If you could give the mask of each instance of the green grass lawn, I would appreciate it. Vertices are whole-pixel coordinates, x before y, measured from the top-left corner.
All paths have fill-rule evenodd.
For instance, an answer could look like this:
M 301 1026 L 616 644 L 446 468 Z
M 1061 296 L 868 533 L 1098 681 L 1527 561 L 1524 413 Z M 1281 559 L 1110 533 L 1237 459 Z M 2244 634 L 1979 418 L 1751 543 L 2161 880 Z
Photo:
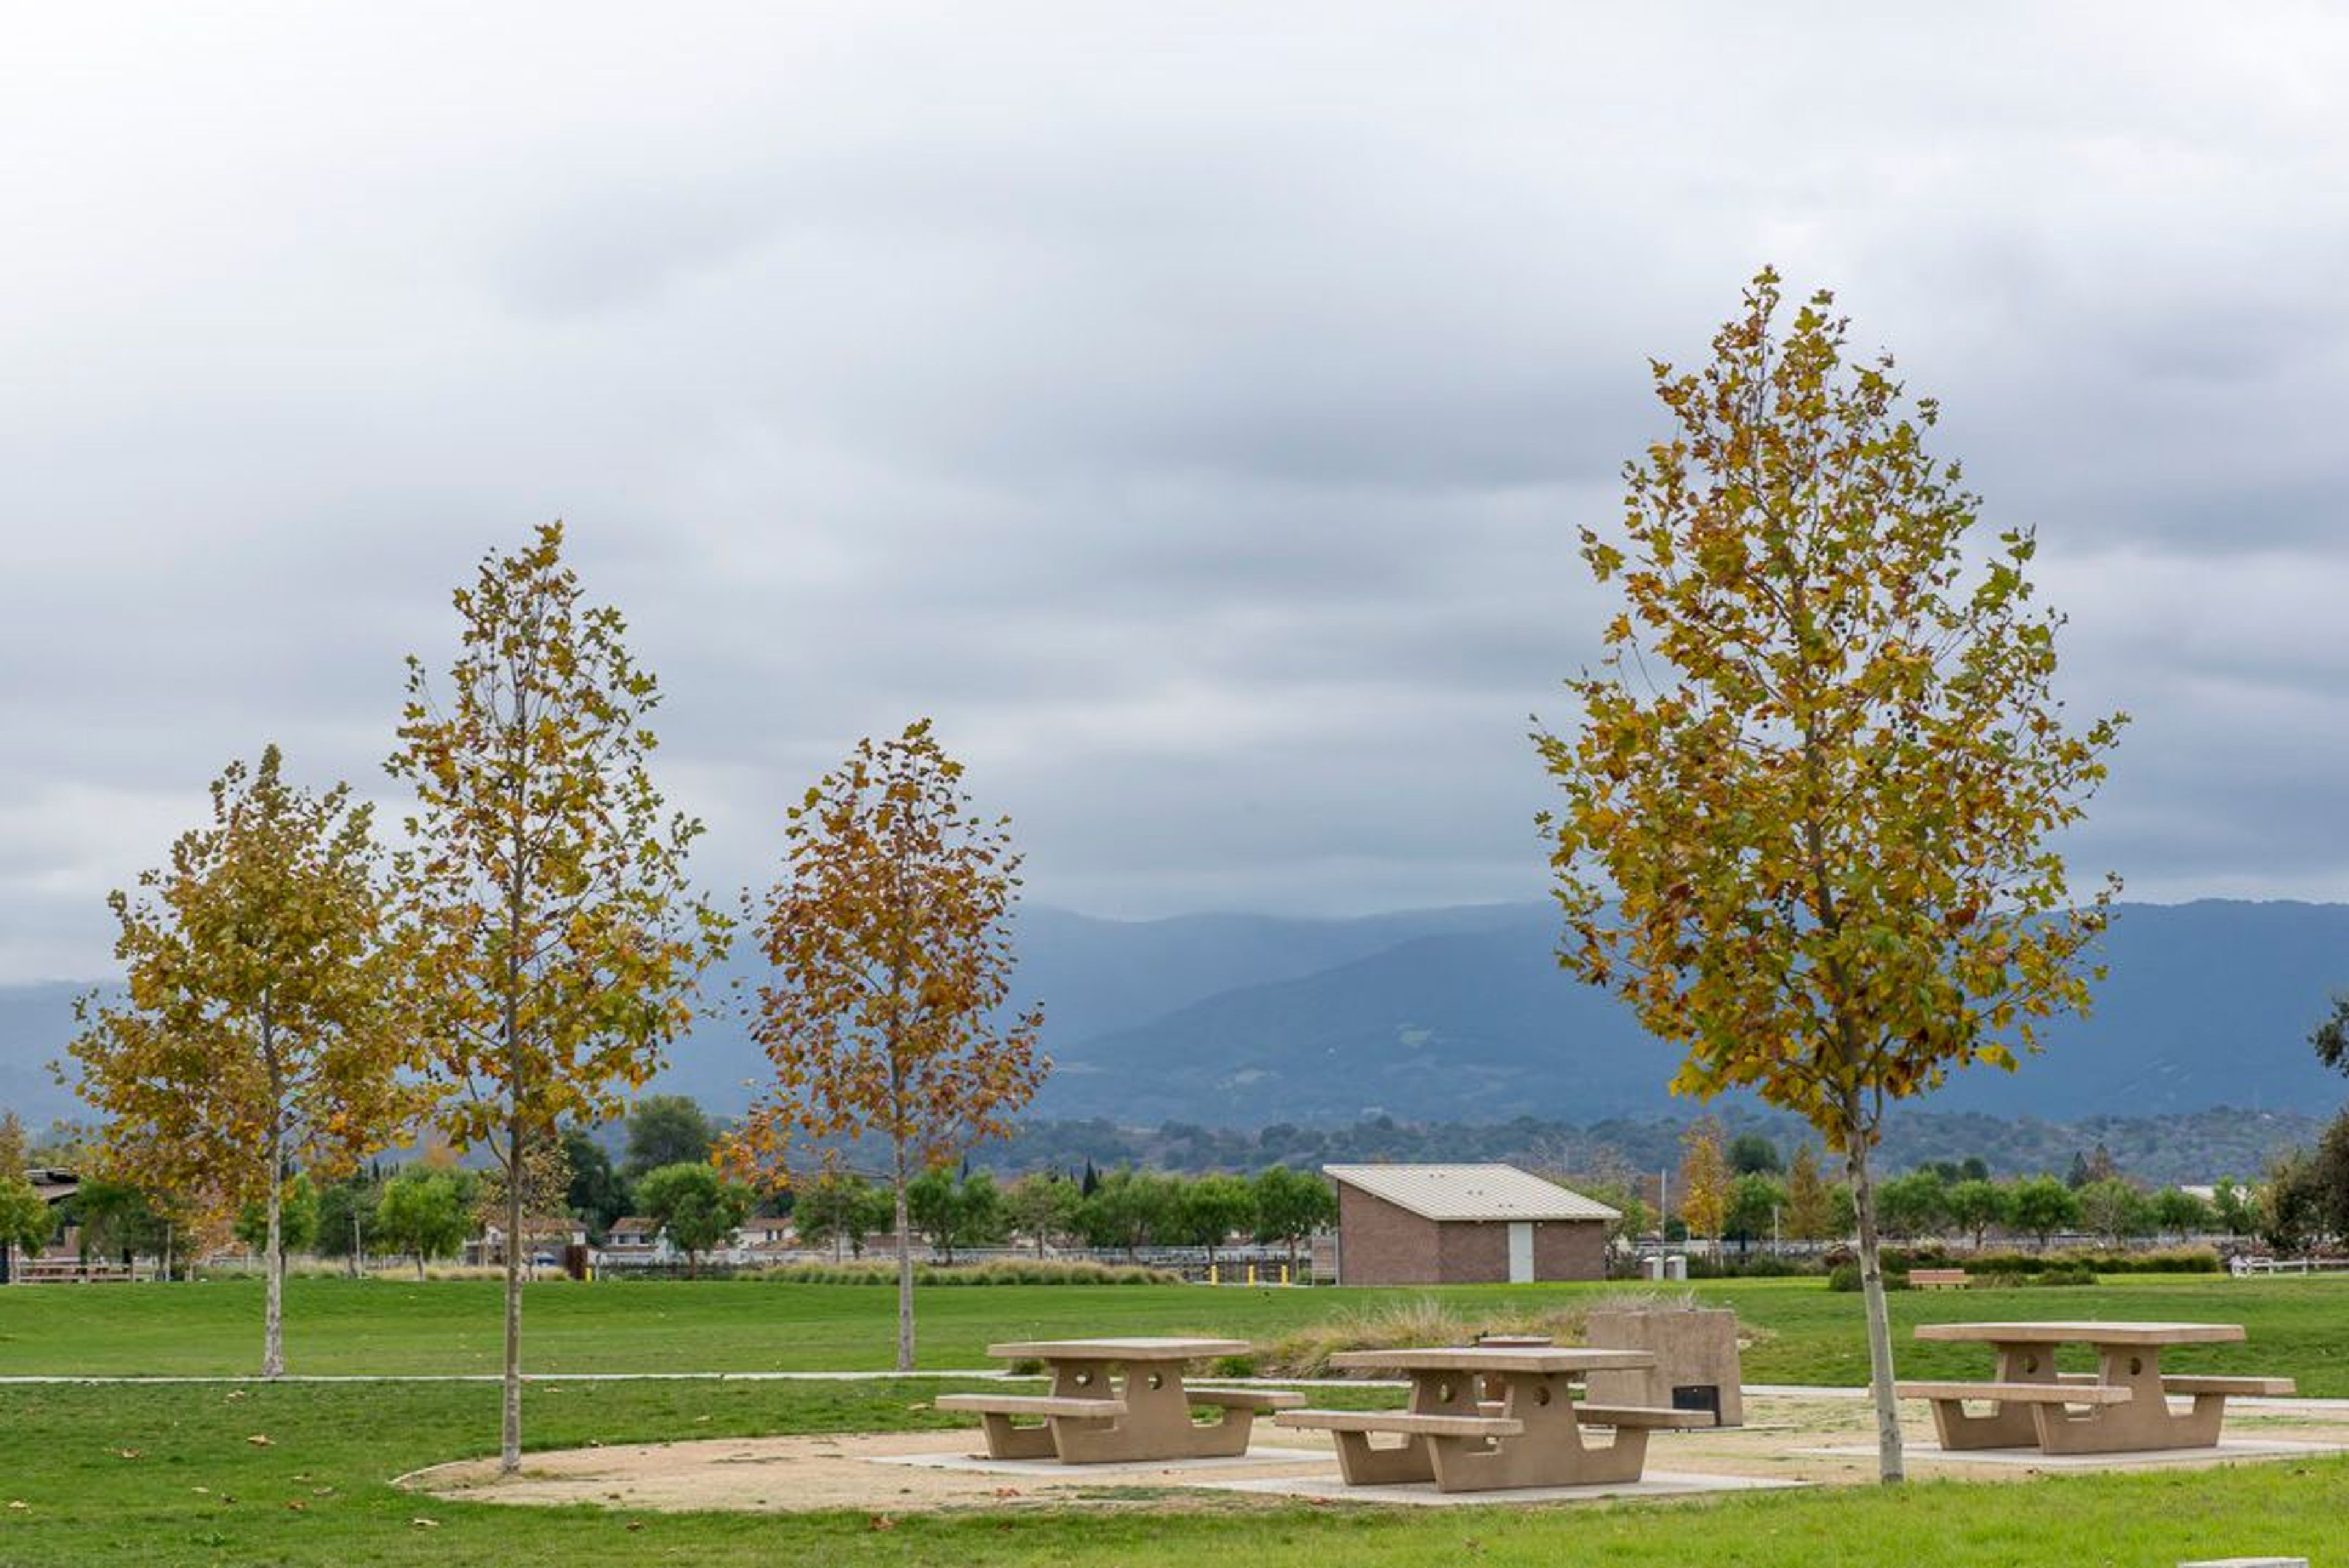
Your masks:
M 2268 1552 L 2349 1559 L 2349 1460 L 2290 1461 L 2198 1471 L 1740 1496 L 1691 1504 L 1427 1511 L 1182 1501 L 1110 1512 L 1023 1507 L 905 1517 L 880 1530 L 866 1512 L 802 1516 L 664 1515 L 426 1501 L 389 1488 L 390 1478 L 420 1466 L 494 1451 L 497 1390 L 484 1384 L 0 1386 L 0 1563 L 450 1564 L 771 1563 L 820 1553 L 829 1568 L 874 1563 L 1397 1565 L 1432 1561 L 1777 1568 L 1898 1560 L 1907 1568 L 2036 1563 L 2136 1564 Z M 894 1314 L 885 1288 L 713 1282 L 535 1287 L 526 1312 L 526 1362 L 543 1373 L 871 1368 L 888 1360 Z M 1909 1343 L 1915 1322 L 1967 1317 L 2184 1318 L 2246 1323 L 2251 1344 L 2177 1355 L 2175 1365 L 2292 1374 L 2310 1394 L 2349 1395 L 2349 1281 L 2232 1281 L 2206 1277 L 2115 1280 L 2083 1288 L 1895 1295 L 1904 1373 L 1985 1373 L 1986 1350 Z M 243 1374 L 257 1360 L 260 1291 L 249 1281 L 195 1285 L 0 1289 L 0 1373 Z M 525 1439 L 532 1449 L 760 1433 L 887 1430 L 952 1424 L 926 1407 L 936 1383 L 662 1383 L 534 1385 L 528 1395 Z M 1154 1287 L 929 1288 L 920 1297 L 926 1366 L 980 1367 L 988 1341 L 1030 1336 L 1206 1330 L 1259 1339 L 1380 1299 L 1381 1293 Z M 295 1280 L 287 1306 L 295 1372 L 483 1372 L 496 1366 L 499 1324 L 495 1283 L 408 1283 Z M 1744 1361 L 1750 1381 L 1857 1383 L 1863 1374 L 1858 1298 L 1805 1280 L 1700 1285 L 1702 1299 L 1733 1305 L 1761 1336 Z M 1601 1293 L 1600 1286 L 1450 1289 L 1436 1293 L 1468 1317 Z
M 535 1285 L 527 1293 L 524 1354 L 528 1369 L 544 1373 L 880 1369 L 893 1358 L 894 1315 L 885 1287 L 729 1281 Z M 2296 1376 L 2303 1394 L 2349 1396 L 2349 1278 L 2249 1280 L 2184 1276 L 2115 1276 L 2093 1287 L 1895 1293 L 1891 1297 L 1899 1366 L 1906 1376 L 1960 1376 L 1989 1369 L 1986 1348 L 1912 1343 L 1909 1329 L 1927 1320 L 2080 1317 L 2242 1322 L 2247 1344 L 2176 1351 L 2164 1362 L 2178 1368 Z M 1155 1286 L 937 1286 L 919 1291 L 920 1366 L 937 1369 L 988 1367 L 985 1346 L 1001 1338 L 1193 1331 L 1268 1340 L 1305 1324 L 1402 1295 L 1434 1295 L 1468 1317 L 1609 1294 L 1622 1286 L 1457 1287 L 1421 1293 Z M 192 1285 L 0 1288 L 0 1374 L 241 1375 L 259 1363 L 260 1288 L 255 1281 L 226 1280 Z M 289 1366 L 296 1374 L 494 1372 L 501 1361 L 497 1283 L 313 1279 L 288 1282 Z M 1827 1292 L 1816 1279 L 1717 1282 L 1694 1287 L 1701 1300 L 1731 1305 L 1759 1336 L 1744 1359 L 1748 1381 L 1858 1385 L 1867 1379 L 1859 1296 Z
M 1609 1508 L 1419 1510 L 1154 1500 L 1138 1492 L 1118 1511 L 1018 1507 L 879 1520 L 866 1511 L 789 1517 L 506 1507 L 414 1497 L 387 1484 L 406 1470 L 494 1449 L 495 1389 L 485 1385 L 0 1387 L 0 1564 L 269 1564 L 347 1568 L 374 1564 L 760 1564 L 821 1560 L 829 1568 L 885 1564 L 1264 1564 L 1340 1568 L 1441 1561 L 1626 1568 L 1799 1568 L 1897 1561 L 1908 1568 L 1986 1568 L 1994 1564 L 2168 1564 L 2187 1557 L 2288 1552 L 2332 1562 L 2349 1550 L 2349 1461 L 2328 1460 L 2205 1471 L 2057 1478 L 2014 1484 L 1917 1483 L 1894 1492 L 1853 1488 Z M 532 1448 L 781 1432 L 886 1430 L 941 1424 L 924 1404 L 936 1385 L 879 1382 L 838 1385 L 669 1383 L 533 1387 L 525 1416 Z

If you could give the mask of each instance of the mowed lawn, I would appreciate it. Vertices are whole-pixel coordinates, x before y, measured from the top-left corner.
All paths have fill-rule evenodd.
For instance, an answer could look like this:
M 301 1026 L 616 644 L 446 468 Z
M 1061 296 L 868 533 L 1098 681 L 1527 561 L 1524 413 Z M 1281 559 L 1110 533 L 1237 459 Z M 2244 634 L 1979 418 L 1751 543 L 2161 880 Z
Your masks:
M 388 1482 L 412 1468 L 495 1450 L 496 1388 L 482 1384 L 0 1386 L 0 1565 L 274 1564 L 285 1568 L 559 1564 L 566 1568 L 823 1562 L 830 1568 L 872 1565 L 1262 1565 L 1266 1568 L 1385 1568 L 1436 1562 L 1619 1568 L 1801 1568 L 1899 1562 L 1906 1568 L 2001 1568 L 2026 1564 L 2168 1564 L 2187 1558 L 2288 1552 L 2333 1563 L 2349 1554 L 2349 1461 L 2330 1458 L 2199 1471 L 2044 1478 L 2018 1483 L 1919 1482 L 1892 1492 L 1860 1486 L 1663 1504 L 1443 1510 L 1254 1503 L 1105 1485 L 1102 1508 L 1042 1507 L 1010 1499 L 988 1509 L 894 1516 L 885 1507 L 802 1515 L 689 1513 L 452 1502 L 402 1491 Z M 926 1404 L 939 1384 L 888 1381 L 813 1384 L 660 1381 L 533 1386 L 524 1425 L 531 1449 L 776 1433 L 895 1430 L 946 1424 Z
M 1223 1562 L 1333 1568 L 1440 1562 L 1774 1568 L 1899 1561 L 1912 1568 L 2051 1563 L 2152 1563 L 2262 1552 L 2349 1559 L 2349 1461 L 2326 1458 L 2199 1471 L 1764 1494 L 1666 1505 L 1440 1511 L 1255 1504 L 1108 1486 L 1102 1510 L 1039 1507 L 1010 1499 L 986 1510 L 891 1517 L 885 1510 L 788 1516 L 511 1508 L 419 1498 L 389 1485 L 406 1470 L 495 1450 L 496 1388 L 484 1383 L 0 1385 L 0 1568 L 52 1564 L 521 1564 L 768 1563 L 820 1556 L 830 1564 L 1191 1564 Z M 528 1363 L 543 1373 L 867 1369 L 887 1362 L 894 1316 L 887 1289 L 741 1282 L 537 1286 L 526 1316 Z M 926 1365 L 979 1367 L 988 1341 L 1034 1335 L 1207 1330 L 1267 1341 L 1307 1322 L 1432 1293 L 1468 1318 L 1619 1293 L 1599 1286 L 1384 1293 L 1149 1287 L 930 1288 L 920 1295 Z M 1905 1371 L 1986 1371 L 1986 1352 L 1909 1345 L 1906 1326 L 1930 1317 L 2168 1317 L 2245 1322 L 2253 1340 L 2178 1361 L 2297 1375 L 2308 1393 L 2349 1394 L 2349 1282 L 2201 1279 L 2112 1281 L 2091 1288 L 1896 1295 Z M 937 1381 L 563 1383 L 559 1377 L 530 1387 L 524 1432 L 531 1449 L 767 1433 L 882 1431 L 966 1424 L 930 1409 Z M 250 1281 L 184 1286 L 0 1289 L 0 1374 L 239 1374 L 255 1362 L 260 1292 Z M 484 1372 L 495 1367 L 499 1319 L 494 1283 L 294 1281 L 288 1305 L 294 1369 L 336 1374 Z M 1758 1336 L 1745 1367 L 1753 1381 L 1857 1381 L 1859 1301 L 1808 1280 L 1702 1285 L 1699 1297 L 1733 1305 Z
M 892 1364 L 893 1295 L 884 1287 L 728 1281 L 537 1284 L 526 1293 L 525 1367 L 533 1373 L 877 1370 Z M 1912 1342 L 1915 1324 L 1940 1320 L 2077 1317 L 2240 1322 L 2249 1330 L 2247 1344 L 2176 1351 L 2165 1362 L 2179 1369 L 2293 1375 L 2304 1394 L 2349 1397 L 2349 1277 L 2249 1281 L 2197 1276 L 2113 1277 L 2091 1287 L 1896 1293 L 1892 1297 L 1898 1359 L 1906 1376 L 1957 1376 L 1988 1371 L 1988 1350 Z M 918 1292 L 921 1367 L 983 1368 L 988 1342 L 1022 1337 L 1200 1332 L 1269 1342 L 1311 1323 L 1423 1296 L 1439 1299 L 1467 1321 L 1624 1295 L 1625 1286 L 1469 1287 L 1390 1292 L 1186 1286 L 937 1286 Z M 224 1280 L 191 1285 L 11 1287 L 0 1290 L 0 1375 L 241 1375 L 258 1366 L 261 1291 L 255 1281 Z M 492 1373 L 500 1366 L 500 1288 L 494 1281 L 412 1282 L 316 1278 L 288 1282 L 289 1368 L 299 1375 Z M 1698 1300 L 1733 1307 L 1754 1338 L 1744 1361 L 1748 1382 L 1859 1385 L 1867 1379 L 1860 1298 L 1800 1279 L 1706 1283 L 1693 1288 Z

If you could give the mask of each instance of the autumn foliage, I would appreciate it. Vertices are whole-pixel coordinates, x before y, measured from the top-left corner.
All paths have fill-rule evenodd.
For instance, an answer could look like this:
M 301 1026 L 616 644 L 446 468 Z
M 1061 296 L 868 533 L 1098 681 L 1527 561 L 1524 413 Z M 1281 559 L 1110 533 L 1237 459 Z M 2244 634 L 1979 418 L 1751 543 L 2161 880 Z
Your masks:
M 999 1023 L 1014 962 L 1009 922 L 1019 881 L 1005 820 L 977 817 L 961 785 L 963 768 L 942 750 L 924 719 L 887 742 L 865 739 L 788 813 L 784 874 L 757 914 L 757 939 L 772 974 L 758 989 L 750 1032 L 775 1068 L 775 1078 L 728 1144 L 727 1161 L 771 1182 L 812 1163 L 817 1142 L 847 1135 L 881 1140 L 890 1152 L 901 1282 L 900 1367 L 912 1365 L 911 1267 L 904 1188 L 911 1177 L 1008 1130 L 1006 1119 L 1031 1098 L 1050 1065 L 1040 1054 L 1040 1009 Z
M 1630 466 L 1621 529 L 1582 531 L 1583 559 L 1622 602 L 1605 627 L 1603 665 L 1567 683 L 1582 713 L 1577 730 L 1535 738 L 1564 799 L 1547 819 L 1569 969 L 1621 996 L 1649 1030 L 1684 1051 L 1672 1087 L 1700 1096 L 1741 1087 L 1806 1117 L 1852 1166 L 1866 1278 L 1878 1285 L 1866 1160 L 1889 1103 L 1926 1091 L 1968 1064 L 2009 1068 L 2035 1044 L 2038 1020 L 2087 1004 L 2085 955 L 2116 882 L 2078 906 L 2050 838 L 2081 818 L 2123 719 L 2070 727 L 2052 690 L 2059 615 L 2032 606 L 2033 533 L 2003 531 L 1986 553 L 1967 549 L 1981 503 L 1924 446 L 1937 407 L 1906 403 L 1889 358 L 1856 364 L 1824 292 L 1782 324 L 1777 274 L 1763 272 L 1699 372 L 1653 371 L 1675 432 Z M 1879 1287 L 1869 1290 L 1888 1477 L 1899 1473 Z

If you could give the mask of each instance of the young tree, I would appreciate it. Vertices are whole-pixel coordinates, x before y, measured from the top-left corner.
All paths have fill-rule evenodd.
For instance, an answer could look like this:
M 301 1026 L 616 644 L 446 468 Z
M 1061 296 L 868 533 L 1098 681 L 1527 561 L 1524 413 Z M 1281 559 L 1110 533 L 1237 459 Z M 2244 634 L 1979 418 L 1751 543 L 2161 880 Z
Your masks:
M 793 1225 L 802 1241 L 813 1246 L 833 1245 L 836 1259 L 843 1243 L 860 1253 L 864 1238 L 872 1233 L 876 1207 L 871 1184 L 858 1174 L 829 1171 L 799 1190 L 792 1213 Z
M 1082 1197 L 1076 1183 L 1055 1171 L 1033 1171 L 1012 1184 L 1004 1194 L 1004 1213 L 1013 1232 L 1030 1239 L 1040 1260 L 1051 1241 L 1072 1229 Z
M 15 1253 L 36 1254 L 46 1247 L 57 1226 L 47 1200 L 29 1181 L 15 1169 L 0 1169 L 0 1282 L 12 1277 Z
M 21 1177 L 31 1166 L 29 1148 L 21 1122 L 13 1109 L 0 1109 L 0 1178 Z
M 1944 1196 L 1945 1210 L 1951 1222 L 1968 1233 L 1973 1249 L 1980 1252 L 1988 1228 L 2009 1222 L 2013 1210 L 2007 1190 L 1987 1180 L 1965 1180 L 1950 1186 Z
M 1768 1138 L 1759 1133 L 1749 1132 L 1737 1136 L 1729 1146 L 1728 1160 L 1733 1173 L 1737 1175 L 1778 1175 L 1784 1171 L 1784 1166 L 1777 1150 Z
M 212 787 L 212 822 L 178 839 L 169 866 L 140 876 L 152 899 L 111 894 L 128 993 L 119 1005 L 104 1006 L 95 991 L 76 1004 L 81 1031 L 67 1047 L 79 1068 L 77 1092 L 108 1119 L 102 1168 L 183 1202 L 200 1216 L 217 1220 L 258 1204 L 266 1276 L 262 1376 L 284 1373 L 282 1205 L 286 1177 L 296 1162 L 331 1180 L 392 1140 L 422 1104 L 405 1070 L 416 1063 L 419 1039 L 400 996 L 403 954 L 389 932 L 367 806 L 352 804 L 347 785 L 315 796 L 284 779 L 280 750 L 270 745 L 254 768 L 233 761 Z
M 1786 1233 L 1802 1242 L 1822 1242 L 1839 1233 L 1829 1187 L 1819 1169 L 1816 1152 L 1806 1143 L 1797 1150 L 1790 1164 L 1787 1181 Z
M 478 1183 L 471 1172 L 453 1169 L 436 1170 L 421 1164 L 409 1167 L 384 1186 L 374 1222 L 379 1246 L 389 1252 L 412 1254 L 419 1280 L 424 1280 L 429 1261 L 458 1254 L 471 1231 L 473 1205 Z
M 1940 1175 L 1929 1169 L 1918 1169 L 1885 1181 L 1877 1192 L 1879 1219 L 1884 1229 L 1894 1234 L 1911 1239 L 1930 1233 L 1946 1213 L 1946 1188 Z
M 1184 1243 L 1206 1248 L 1208 1268 L 1216 1268 L 1217 1249 L 1236 1232 L 1252 1229 L 1257 1219 L 1255 1192 L 1252 1184 L 1243 1178 L 1223 1173 L 1209 1173 L 1185 1183 L 1175 1204 L 1175 1224 Z
M 1692 1124 L 1682 1135 L 1683 1156 L 1678 1177 L 1681 1215 L 1692 1235 L 1717 1241 L 1723 1233 L 1731 1194 L 1731 1173 L 1723 1152 L 1720 1124 L 1709 1116 Z
M 2214 1206 L 2198 1194 L 2178 1187 L 2168 1187 L 2156 1193 L 2152 1199 L 2152 1219 L 2160 1230 L 2172 1233 L 2182 1243 L 2195 1233 L 2208 1230 L 2215 1219 Z
M 2078 1197 L 2065 1182 L 2044 1173 L 2016 1181 L 2011 1191 L 2012 1222 L 2016 1227 L 2035 1236 L 2039 1248 L 2044 1251 L 2055 1232 L 2072 1229 L 2081 1222 L 2081 1211 Z
M 1177 1195 L 1174 1183 L 1166 1177 L 1123 1167 L 1097 1179 L 1095 1191 L 1082 1201 L 1078 1221 L 1091 1245 L 1123 1249 L 1128 1262 L 1135 1262 L 1140 1246 L 1164 1239 Z
M 584 605 L 578 578 L 562 562 L 563 529 L 554 524 L 519 552 L 484 559 L 472 586 L 455 592 L 461 645 L 444 690 L 436 695 L 419 659 L 409 659 L 409 697 L 389 772 L 413 785 L 418 803 L 406 826 L 417 848 L 398 860 L 403 903 L 420 940 L 420 998 L 431 1019 L 435 1072 L 451 1088 L 440 1121 L 459 1143 L 487 1145 L 502 1170 L 517 1171 L 534 1145 L 554 1145 L 565 1120 L 601 1121 L 650 1078 L 689 1016 L 693 978 L 722 947 L 724 922 L 687 892 L 684 855 L 701 825 L 666 810 L 647 769 L 657 685 L 627 654 L 617 611 Z M 507 1247 L 501 1469 L 520 1467 L 522 1246 Z M 520 1236 L 524 1182 L 509 1181 L 506 1234 Z
M 1773 1239 L 1775 1232 L 1782 1228 L 1787 1189 L 1775 1176 L 1755 1172 L 1733 1177 L 1723 1217 L 1723 1233 L 1737 1240 L 1741 1253 L 1747 1252 L 1754 1241 Z
M 2230 1177 L 2220 1179 L 2214 1186 L 2213 1210 L 2217 1221 L 2230 1237 L 2251 1233 L 2257 1226 L 2257 1201 L 2255 1193 Z
M 1605 628 L 1605 665 L 1568 684 L 1583 712 L 1578 736 L 1535 738 L 1566 799 L 1546 820 L 1568 934 L 1560 959 L 1585 980 L 1617 991 L 1651 1032 L 1686 1049 L 1673 1088 L 1700 1097 L 1739 1087 L 1804 1116 L 1845 1160 L 1855 1193 L 1882 1479 L 1904 1474 L 1869 1160 L 1889 1102 L 1933 1088 L 1951 1068 L 1976 1062 L 2007 1068 L 2035 1045 L 2035 1019 L 2087 1003 L 2080 965 L 2116 884 L 2079 912 L 2049 837 L 2083 815 L 2121 720 L 2070 732 L 2051 693 L 2057 616 L 2030 611 L 2031 533 L 2013 531 L 1988 562 L 1970 563 L 1964 548 L 1980 504 L 1922 445 L 1938 410 L 1927 400 L 1909 415 L 1889 362 L 1847 364 L 1845 326 L 1822 292 L 1781 332 L 1778 275 L 1763 271 L 1696 375 L 1655 366 L 1656 390 L 1679 428 L 1628 469 L 1623 544 L 1583 530 L 1583 556 L 1600 583 L 1619 583 L 1626 606 Z
M 907 1219 L 949 1266 L 958 1247 L 987 1244 L 1001 1238 L 1005 1223 L 1001 1191 L 988 1173 L 980 1171 L 957 1180 L 949 1171 L 933 1166 L 906 1185 Z
M 686 1253 L 689 1277 L 697 1277 L 699 1255 L 722 1244 L 738 1231 L 750 1212 L 753 1195 L 746 1185 L 727 1180 L 705 1161 L 676 1163 L 647 1172 L 636 1185 L 637 1201 L 647 1216 L 667 1232 L 671 1244 Z
M 777 1078 L 726 1146 L 733 1168 L 786 1180 L 801 1147 L 841 1132 L 876 1137 L 888 1144 L 898 1268 L 898 1370 L 913 1367 L 913 1267 L 905 1190 L 916 1175 L 1008 1130 L 1008 1118 L 1030 1099 L 1050 1065 L 1037 1052 L 1040 1009 L 998 1025 L 1014 961 L 1009 928 L 1020 858 L 1009 849 L 1005 819 L 978 819 L 961 785 L 962 767 L 941 749 L 924 719 L 886 743 L 864 739 L 789 813 L 785 877 L 770 892 L 758 933 L 773 976 L 760 987 L 750 1031 L 774 1066 Z
M 1330 1183 L 1317 1174 L 1285 1165 L 1273 1165 L 1259 1172 L 1254 1182 L 1257 1240 L 1267 1243 L 1278 1242 L 1285 1246 L 1289 1277 L 1298 1278 L 1299 1245 L 1315 1233 L 1336 1224 L 1337 1199 Z
M 379 1179 L 361 1171 L 324 1189 L 318 1195 L 316 1245 L 320 1255 L 347 1257 L 351 1277 L 359 1277 L 368 1241 L 374 1233 L 376 1212 L 383 1185 Z

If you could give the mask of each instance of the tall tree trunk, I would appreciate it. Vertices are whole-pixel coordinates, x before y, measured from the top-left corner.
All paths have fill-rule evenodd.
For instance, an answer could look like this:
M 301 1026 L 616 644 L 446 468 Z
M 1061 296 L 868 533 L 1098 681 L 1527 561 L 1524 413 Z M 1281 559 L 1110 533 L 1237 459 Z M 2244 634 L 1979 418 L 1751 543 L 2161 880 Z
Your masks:
M 522 1233 L 523 1220 L 523 1133 L 518 1119 L 508 1125 L 507 1233 L 505 1243 L 504 1344 L 502 1412 L 501 1474 L 512 1475 L 520 1470 L 521 1418 L 521 1384 L 520 1346 L 522 1307 Z
M 1873 1189 L 1865 1138 L 1856 1133 L 1850 1136 L 1847 1170 L 1852 1184 L 1859 1241 L 1861 1278 L 1870 1362 L 1870 1384 L 1878 1427 L 1880 1482 L 1892 1485 L 1905 1480 L 1903 1445 L 1893 1387 L 1894 1372 L 1888 1308 L 1882 1276 Z
M 907 1184 L 905 1140 L 901 1134 L 894 1139 L 893 1194 L 898 1270 L 898 1333 L 895 1367 L 900 1372 L 913 1371 L 915 1352 L 914 1276 L 906 1188 Z

